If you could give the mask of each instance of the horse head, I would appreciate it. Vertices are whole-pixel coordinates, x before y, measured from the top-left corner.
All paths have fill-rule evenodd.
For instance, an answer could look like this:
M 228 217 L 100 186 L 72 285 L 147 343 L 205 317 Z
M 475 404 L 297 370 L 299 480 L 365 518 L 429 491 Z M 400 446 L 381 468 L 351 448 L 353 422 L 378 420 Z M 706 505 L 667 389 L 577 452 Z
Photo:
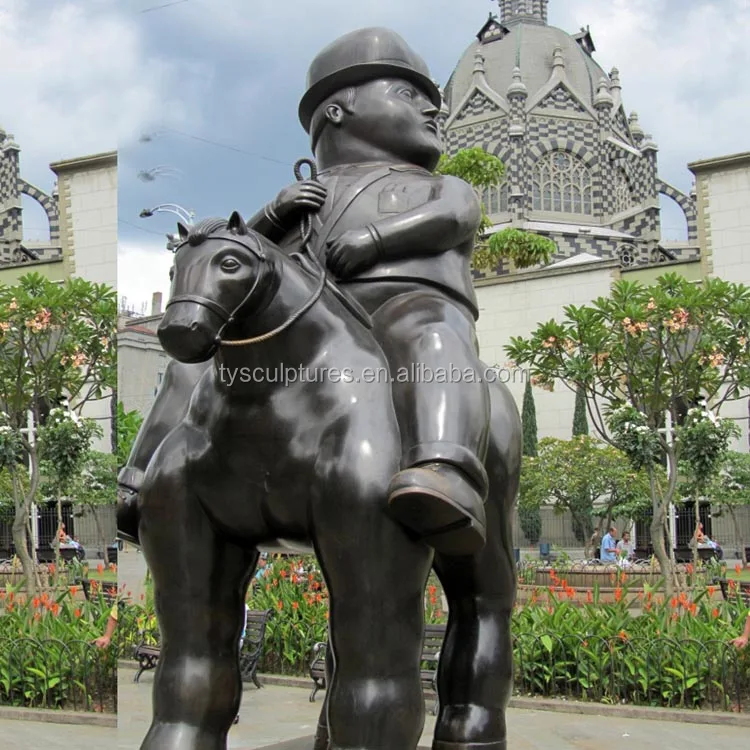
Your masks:
M 171 270 L 171 295 L 158 331 L 160 342 L 169 355 L 184 363 L 205 362 L 214 355 L 225 329 L 268 304 L 274 287 L 274 264 L 258 235 L 250 230 L 238 212 L 234 212 L 229 220 L 212 218 L 204 220 L 190 228 L 178 223 L 180 243 L 175 251 L 174 264 Z

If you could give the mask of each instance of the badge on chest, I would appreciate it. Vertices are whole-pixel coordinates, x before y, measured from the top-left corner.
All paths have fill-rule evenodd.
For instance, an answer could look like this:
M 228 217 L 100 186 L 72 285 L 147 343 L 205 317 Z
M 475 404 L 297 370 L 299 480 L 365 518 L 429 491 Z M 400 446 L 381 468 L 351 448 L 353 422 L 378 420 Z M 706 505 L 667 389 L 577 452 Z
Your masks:
M 385 185 L 378 195 L 378 213 L 383 214 L 400 214 L 423 205 L 429 201 L 431 192 L 431 185 L 425 184 L 411 183 L 407 184 L 399 183 L 390 183 Z

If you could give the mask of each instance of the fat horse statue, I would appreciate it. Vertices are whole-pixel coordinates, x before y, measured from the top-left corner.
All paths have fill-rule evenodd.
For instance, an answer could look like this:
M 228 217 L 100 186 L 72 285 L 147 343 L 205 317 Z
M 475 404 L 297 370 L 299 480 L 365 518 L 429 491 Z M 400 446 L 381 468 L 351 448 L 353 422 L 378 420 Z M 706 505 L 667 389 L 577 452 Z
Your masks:
M 468 267 L 481 212 L 474 191 L 460 179 L 432 174 L 443 150 L 436 121 L 441 97 L 424 63 L 394 31 L 372 27 L 347 34 L 324 49 L 313 61 L 299 114 L 321 171 L 294 183 L 246 223 L 239 214 L 179 228 L 180 243 L 175 252 L 171 296 L 157 334 L 172 360 L 157 398 L 119 478 L 118 534 L 141 545 L 153 577 L 162 648 L 154 683 L 153 720 L 141 750 L 223 750 L 241 698 L 238 651 L 245 596 L 262 548 L 287 542 L 309 545 L 317 556 L 330 596 L 328 687 L 314 743 L 315 750 L 415 750 L 425 721 L 420 676 L 424 590 L 430 569 L 436 569 L 449 604 L 449 620 L 438 671 L 439 710 L 433 750 L 506 750 L 505 710 L 512 686 L 511 613 L 516 589 L 510 522 L 520 471 L 520 419 L 509 389 L 491 379 L 479 357 L 474 323 L 479 313 Z

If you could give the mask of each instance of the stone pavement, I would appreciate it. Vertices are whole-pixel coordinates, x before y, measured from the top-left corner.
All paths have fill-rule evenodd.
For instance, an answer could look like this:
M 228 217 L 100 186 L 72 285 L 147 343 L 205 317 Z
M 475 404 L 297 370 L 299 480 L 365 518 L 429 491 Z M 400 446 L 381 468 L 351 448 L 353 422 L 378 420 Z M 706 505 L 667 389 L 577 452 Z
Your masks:
M 660 721 L 563 714 L 554 712 L 510 709 L 508 713 L 509 750 L 655 750 L 740 750 L 748 745 L 749 728 Z M 240 712 L 240 723 L 230 730 L 228 750 L 249 750 L 314 734 L 321 705 L 320 699 L 311 705 L 306 689 L 269 685 L 260 690 L 250 686 L 246 687 Z M 144 673 L 138 686 L 132 682 L 135 671 L 121 668 L 118 741 L 118 750 L 137 750 L 150 722 L 152 673 Z M 423 737 L 419 745 L 430 747 L 435 720 L 428 711 Z
M 116 747 L 118 730 L 114 728 L 96 727 L 81 725 L 68 725 L 17 720 L 0 719 L 0 749 L 7 750 L 103 750 Z

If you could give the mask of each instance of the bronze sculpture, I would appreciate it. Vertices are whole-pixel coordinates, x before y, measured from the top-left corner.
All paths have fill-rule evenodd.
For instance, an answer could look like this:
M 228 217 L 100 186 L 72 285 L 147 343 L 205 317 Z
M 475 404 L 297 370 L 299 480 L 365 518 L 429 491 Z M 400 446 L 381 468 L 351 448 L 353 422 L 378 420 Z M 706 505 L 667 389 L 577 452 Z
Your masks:
M 441 707 L 433 746 L 438 750 L 505 749 L 505 708 L 511 685 L 510 617 L 515 587 L 510 520 L 520 466 L 520 426 L 516 407 L 506 387 L 485 382 L 473 328 L 477 310 L 468 267 L 480 213 L 475 194 L 463 181 L 432 175 L 442 148 L 435 121 L 440 96 L 423 63 L 398 35 L 385 29 L 361 29 L 334 42 L 313 61 L 299 112 L 322 172 L 287 188 L 246 225 L 239 215 L 180 228 L 171 299 L 158 333 L 166 351 L 176 359 L 122 474 L 118 526 L 123 537 L 140 538 L 154 578 L 163 643 L 154 696 L 154 721 L 142 748 L 222 749 L 240 697 L 236 649 L 246 589 L 261 546 L 283 538 L 313 544 L 330 591 L 332 672 L 315 748 L 415 748 L 425 716 L 419 680 L 424 585 L 431 564 L 438 571 L 449 602 L 450 620 L 438 675 Z M 326 373 L 314 381 L 270 382 L 269 370 L 279 367 Z M 415 363 L 432 372 L 453 368 L 461 382 L 415 382 Z M 295 231 L 305 211 L 316 214 L 306 231 Z M 339 287 L 327 282 L 323 266 L 333 272 Z M 376 645 L 369 654 L 359 648 L 360 639 Z M 391 378 L 367 378 L 367 373 L 390 373 Z M 372 601 L 384 619 L 373 618 Z

